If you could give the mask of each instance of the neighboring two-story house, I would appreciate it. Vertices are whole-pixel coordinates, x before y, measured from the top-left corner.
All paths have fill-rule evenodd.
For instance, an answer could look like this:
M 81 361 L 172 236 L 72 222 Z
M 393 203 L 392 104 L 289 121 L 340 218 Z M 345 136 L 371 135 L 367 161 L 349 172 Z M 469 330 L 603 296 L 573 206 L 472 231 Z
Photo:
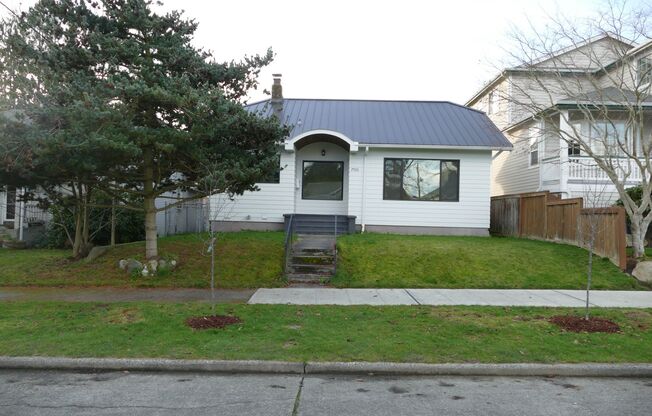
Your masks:
M 631 155 L 642 156 L 643 142 L 652 142 L 652 98 L 650 94 L 650 82 L 652 78 L 652 41 L 638 46 L 612 35 L 603 35 L 588 40 L 529 64 L 506 69 L 474 95 L 465 105 L 485 112 L 513 144 L 513 152 L 494 152 L 491 193 L 497 195 L 542 191 L 560 192 L 565 198 L 586 196 L 587 192 L 600 193 L 601 204 L 610 204 L 618 198 L 616 189 L 605 172 L 601 169 L 580 145 L 568 140 L 573 134 L 579 134 L 595 154 L 607 154 L 610 162 L 618 166 L 618 175 L 629 187 L 641 182 L 641 173 Z M 643 121 L 630 121 L 634 105 L 642 109 Z

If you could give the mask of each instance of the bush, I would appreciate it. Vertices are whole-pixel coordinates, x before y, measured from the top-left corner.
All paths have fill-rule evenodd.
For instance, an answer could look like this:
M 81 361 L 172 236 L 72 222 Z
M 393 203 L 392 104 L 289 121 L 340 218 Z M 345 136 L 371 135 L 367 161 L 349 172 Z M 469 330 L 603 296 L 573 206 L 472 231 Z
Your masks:
M 52 218 L 48 226 L 42 246 L 50 248 L 63 248 L 71 246 L 62 224 L 72 234 L 74 230 L 74 218 L 70 208 L 57 204 L 49 208 Z M 116 243 L 125 243 L 144 240 L 144 227 L 144 212 L 116 208 Z M 90 208 L 89 223 L 91 236 L 90 241 L 95 245 L 110 245 L 111 225 L 111 208 L 94 208 Z M 111 200 L 102 194 L 96 194 L 90 203 L 100 205 L 110 205 Z

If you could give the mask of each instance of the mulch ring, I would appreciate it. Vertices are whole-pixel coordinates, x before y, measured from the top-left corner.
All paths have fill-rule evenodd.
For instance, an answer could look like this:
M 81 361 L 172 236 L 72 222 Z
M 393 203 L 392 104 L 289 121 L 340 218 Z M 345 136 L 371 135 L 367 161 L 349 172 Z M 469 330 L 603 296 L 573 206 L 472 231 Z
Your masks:
M 223 315 L 212 315 L 208 316 L 202 316 L 190 317 L 186 319 L 185 324 L 190 327 L 194 329 L 222 329 L 229 325 L 233 325 L 235 324 L 242 323 L 242 321 L 239 317 L 235 316 Z
M 618 324 L 608 319 L 596 317 L 589 317 L 589 321 L 583 317 L 558 315 L 550 318 L 549 322 L 558 326 L 567 331 L 576 332 L 593 332 L 616 333 L 620 333 L 620 328 Z

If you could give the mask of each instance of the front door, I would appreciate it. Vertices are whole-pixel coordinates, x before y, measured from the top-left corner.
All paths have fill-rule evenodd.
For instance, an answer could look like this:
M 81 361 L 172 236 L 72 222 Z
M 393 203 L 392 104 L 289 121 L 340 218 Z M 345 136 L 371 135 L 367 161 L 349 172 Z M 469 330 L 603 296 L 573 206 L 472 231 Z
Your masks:
M 303 214 L 338 215 L 346 215 L 348 211 L 348 162 L 349 156 L 348 151 L 333 143 L 317 142 L 305 146 L 298 150 L 296 156 L 297 160 L 296 171 L 297 184 L 295 193 L 296 213 Z

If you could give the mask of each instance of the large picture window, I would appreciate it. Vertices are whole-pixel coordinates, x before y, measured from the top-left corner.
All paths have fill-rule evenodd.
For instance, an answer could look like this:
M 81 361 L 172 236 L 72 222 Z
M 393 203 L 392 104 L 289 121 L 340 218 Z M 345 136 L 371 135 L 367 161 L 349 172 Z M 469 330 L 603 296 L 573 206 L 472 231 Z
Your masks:
M 344 169 L 343 162 L 303 161 L 302 189 L 302 199 L 315 200 L 343 200 L 343 173 Z
M 388 200 L 440 201 L 459 201 L 459 160 L 411 159 L 394 159 L 386 158 L 384 162 L 384 176 L 383 199 Z

